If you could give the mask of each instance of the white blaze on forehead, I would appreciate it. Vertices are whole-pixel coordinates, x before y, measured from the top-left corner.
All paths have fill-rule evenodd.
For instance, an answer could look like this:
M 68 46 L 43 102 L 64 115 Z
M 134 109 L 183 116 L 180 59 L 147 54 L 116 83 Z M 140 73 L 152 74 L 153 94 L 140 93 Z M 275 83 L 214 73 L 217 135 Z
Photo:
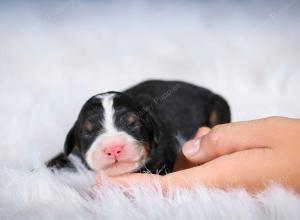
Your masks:
M 114 107 L 113 109 L 114 98 L 115 94 L 105 94 L 98 97 L 102 99 L 102 104 L 104 112 L 103 122 L 104 133 L 116 133 L 117 131 L 114 121 Z
M 86 161 L 90 167 L 93 163 L 92 155 L 96 152 L 97 152 L 97 148 L 99 148 L 98 143 L 102 139 L 100 138 L 107 135 L 107 134 L 111 135 L 112 134 L 116 134 L 117 130 L 114 125 L 114 117 L 113 100 L 114 94 L 108 94 L 100 94 L 95 97 L 101 99 L 101 101 L 103 109 L 103 120 L 102 122 L 103 130 L 94 141 L 89 149 L 86 154 Z

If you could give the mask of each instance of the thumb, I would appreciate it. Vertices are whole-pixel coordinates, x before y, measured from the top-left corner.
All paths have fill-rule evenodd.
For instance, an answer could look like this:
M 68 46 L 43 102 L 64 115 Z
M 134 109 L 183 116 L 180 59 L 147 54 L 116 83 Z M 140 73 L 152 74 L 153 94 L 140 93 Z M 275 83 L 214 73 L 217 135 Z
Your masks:
M 198 159 L 197 158 L 200 152 L 199 153 L 200 147 L 200 141 L 202 137 L 209 133 L 211 129 L 208 127 L 202 127 L 200 128 L 199 128 L 195 135 L 194 139 L 191 140 L 185 143 L 182 148 L 182 152 L 183 154 L 190 162 L 199 163 Z
M 253 148 L 259 148 L 268 147 L 275 141 L 271 138 L 277 135 L 270 131 L 274 131 L 274 124 L 278 123 L 271 118 L 263 119 L 250 121 L 230 123 L 216 126 L 210 130 L 203 132 L 202 135 L 196 135 L 196 139 L 188 142 L 183 145 L 182 151 L 185 157 L 190 161 L 194 163 L 204 163 L 214 159 L 220 156 L 233 153 L 239 151 L 245 150 Z

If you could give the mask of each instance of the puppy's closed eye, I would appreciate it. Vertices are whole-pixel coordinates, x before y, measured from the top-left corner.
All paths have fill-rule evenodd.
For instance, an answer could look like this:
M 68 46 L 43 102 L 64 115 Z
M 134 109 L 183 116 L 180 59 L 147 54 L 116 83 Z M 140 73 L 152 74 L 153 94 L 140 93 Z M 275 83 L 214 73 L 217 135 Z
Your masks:
M 83 125 L 83 130 L 88 133 L 93 131 L 94 130 L 94 126 L 93 125 L 90 121 L 86 120 Z
M 129 113 L 127 116 L 127 123 L 128 125 L 132 125 L 136 124 L 137 121 L 138 123 L 139 118 L 133 113 Z

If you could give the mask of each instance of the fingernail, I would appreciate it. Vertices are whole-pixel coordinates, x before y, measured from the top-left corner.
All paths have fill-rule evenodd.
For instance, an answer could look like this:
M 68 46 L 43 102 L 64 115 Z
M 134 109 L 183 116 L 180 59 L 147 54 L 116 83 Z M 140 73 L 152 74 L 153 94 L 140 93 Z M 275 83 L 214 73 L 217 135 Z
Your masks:
M 192 141 L 191 142 L 190 144 L 186 144 L 186 146 L 184 148 L 184 154 L 187 155 L 193 155 L 197 153 L 200 149 L 200 138 L 198 138 Z
M 194 143 L 194 144 L 197 148 L 198 150 L 200 147 L 200 138 L 197 138 L 195 142 Z

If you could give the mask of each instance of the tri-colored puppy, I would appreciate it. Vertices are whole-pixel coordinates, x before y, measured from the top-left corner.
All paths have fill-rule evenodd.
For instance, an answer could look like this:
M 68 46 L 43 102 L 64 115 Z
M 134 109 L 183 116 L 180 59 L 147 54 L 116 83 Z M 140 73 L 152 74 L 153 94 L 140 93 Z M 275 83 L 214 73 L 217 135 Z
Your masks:
M 71 168 L 75 167 L 68 158 L 71 153 L 80 157 L 83 163 L 90 169 L 109 176 L 113 176 L 131 172 L 147 172 L 165 174 L 172 171 L 178 153 L 184 140 L 190 140 L 200 126 L 207 126 L 211 127 L 217 124 L 230 122 L 230 110 L 226 100 L 206 89 L 183 82 L 175 81 L 162 81 L 154 80 L 143 82 L 123 92 L 109 92 L 96 95 L 90 98 L 83 106 L 76 121 L 66 137 L 64 152 L 47 162 L 47 166 L 58 168 L 67 167 Z

